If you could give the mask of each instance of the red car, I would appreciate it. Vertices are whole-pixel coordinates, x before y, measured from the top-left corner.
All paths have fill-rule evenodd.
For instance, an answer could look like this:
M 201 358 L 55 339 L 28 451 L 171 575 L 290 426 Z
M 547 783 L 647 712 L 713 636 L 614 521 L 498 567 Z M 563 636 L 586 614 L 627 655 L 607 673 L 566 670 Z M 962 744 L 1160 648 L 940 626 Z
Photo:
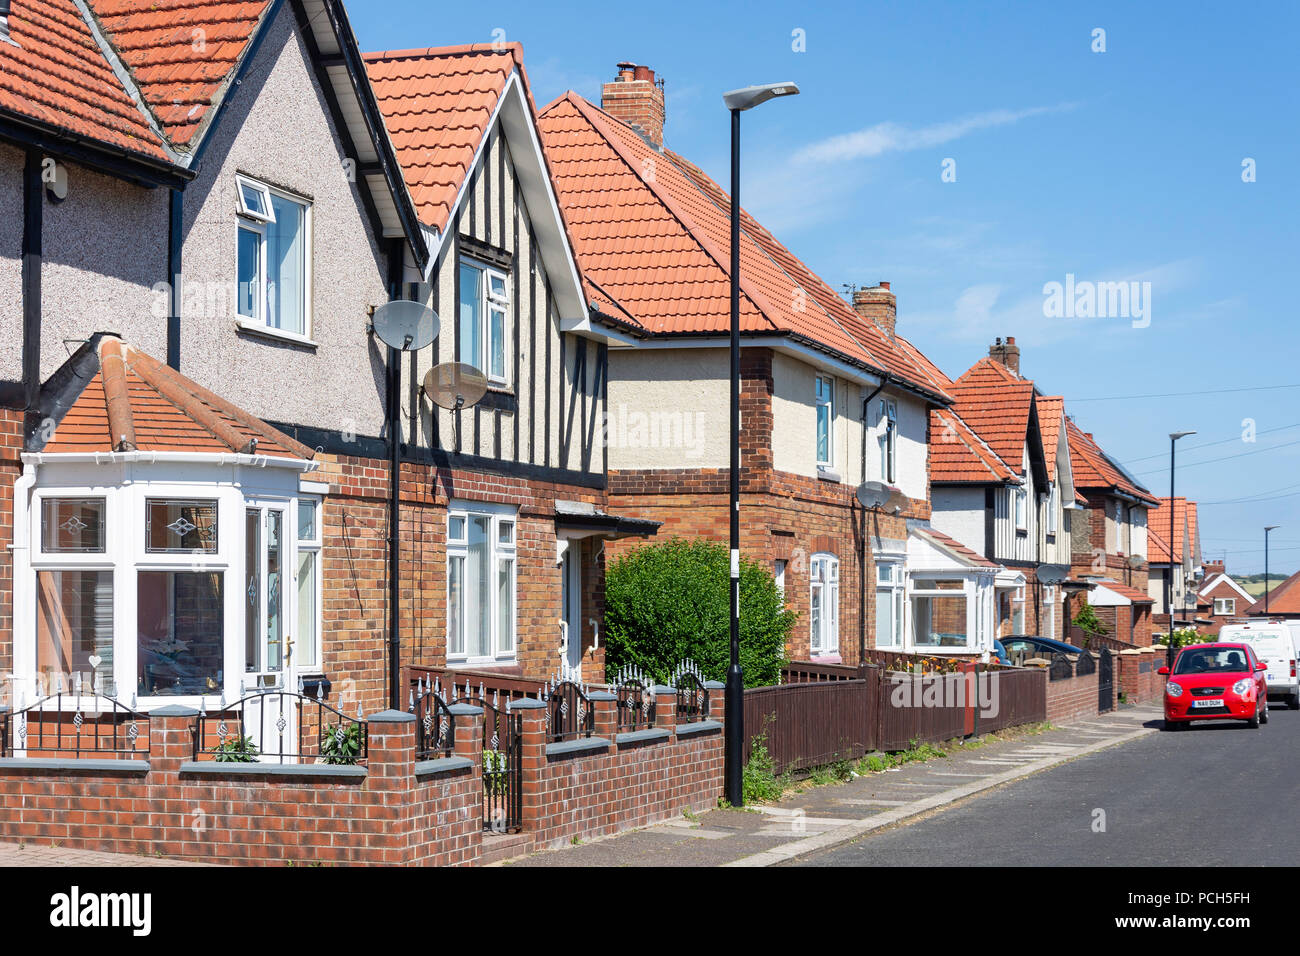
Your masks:
M 1259 661 L 1250 645 L 1242 643 L 1211 643 L 1191 645 L 1180 650 L 1174 662 L 1172 674 L 1169 667 L 1161 667 L 1157 673 L 1168 676 L 1164 696 L 1165 730 L 1183 729 L 1194 720 L 1243 719 L 1254 729 L 1268 721 L 1266 672 L 1267 664 Z

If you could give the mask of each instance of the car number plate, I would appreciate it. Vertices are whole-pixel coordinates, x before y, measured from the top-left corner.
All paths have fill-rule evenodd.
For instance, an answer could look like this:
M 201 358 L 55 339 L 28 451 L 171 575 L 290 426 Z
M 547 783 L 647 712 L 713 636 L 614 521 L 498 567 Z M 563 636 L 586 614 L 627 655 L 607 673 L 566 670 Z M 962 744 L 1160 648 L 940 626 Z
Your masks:
M 1193 702 L 1192 707 L 1197 708 L 1224 707 L 1224 702 L 1222 699 L 1201 699 Z

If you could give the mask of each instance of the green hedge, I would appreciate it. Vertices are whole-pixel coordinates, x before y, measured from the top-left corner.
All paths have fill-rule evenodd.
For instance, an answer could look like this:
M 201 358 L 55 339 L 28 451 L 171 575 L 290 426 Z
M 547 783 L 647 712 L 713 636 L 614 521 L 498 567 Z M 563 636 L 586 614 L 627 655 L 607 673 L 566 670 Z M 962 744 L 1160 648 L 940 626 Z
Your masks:
M 659 680 L 666 680 L 675 666 L 684 659 L 693 660 L 708 679 L 723 681 L 729 662 L 729 552 L 727 547 L 713 541 L 674 539 L 638 548 L 616 560 L 606 573 L 606 669 L 611 674 L 624 665 L 634 665 Z M 798 615 L 786 607 L 770 572 L 763 565 L 742 559 L 740 582 L 740 652 L 746 687 L 774 684 L 779 680 L 787 639 Z

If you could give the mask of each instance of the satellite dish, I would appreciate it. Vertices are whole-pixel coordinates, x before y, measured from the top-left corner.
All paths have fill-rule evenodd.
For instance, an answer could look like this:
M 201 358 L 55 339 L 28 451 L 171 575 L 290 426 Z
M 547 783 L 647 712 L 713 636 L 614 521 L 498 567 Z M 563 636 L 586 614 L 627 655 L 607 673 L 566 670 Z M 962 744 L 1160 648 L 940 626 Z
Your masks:
M 1040 564 L 1036 571 L 1036 577 L 1039 582 L 1046 585 L 1055 585 L 1063 582 L 1068 578 L 1070 570 L 1069 565 L 1055 564 Z
M 67 198 L 68 192 L 68 175 L 66 166 L 60 163 L 54 163 L 53 178 L 47 182 L 48 193 L 55 202 L 60 202 Z
M 423 383 L 423 390 L 433 403 L 448 410 L 458 410 L 476 405 L 486 393 L 488 384 L 486 377 L 479 369 L 464 363 L 451 362 L 436 365 L 426 373 Z
M 408 300 L 393 300 L 376 308 L 372 317 L 372 325 L 376 335 L 386 344 L 401 351 L 415 351 L 427 347 L 438 334 L 440 322 L 433 310 L 419 302 Z
M 888 512 L 898 513 L 907 508 L 910 502 L 906 495 L 897 489 L 882 482 L 874 481 L 868 481 L 861 484 L 856 491 L 857 500 L 867 509 L 882 509 Z
M 1130 568 L 1137 569 L 1142 567 L 1145 562 L 1141 556 L 1136 554 L 1130 554 L 1127 559 L 1127 563 Z

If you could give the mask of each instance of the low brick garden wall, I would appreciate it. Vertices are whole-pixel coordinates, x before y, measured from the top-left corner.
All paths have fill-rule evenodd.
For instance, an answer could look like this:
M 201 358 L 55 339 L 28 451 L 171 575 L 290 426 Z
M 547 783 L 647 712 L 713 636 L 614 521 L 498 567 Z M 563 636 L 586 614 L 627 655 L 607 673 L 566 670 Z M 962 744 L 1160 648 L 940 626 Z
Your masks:
M 452 705 L 455 733 L 452 754 L 433 760 L 416 760 L 416 719 L 410 714 L 386 710 L 367 719 L 368 751 L 365 765 L 194 762 L 195 712 L 178 706 L 150 713 L 148 759 L 62 759 L 22 756 L 0 759 L 0 840 L 53 843 L 72 848 L 238 864 L 464 865 L 478 863 L 483 850 L 483 711 L 476 706 Z M 522 714 L 522 823 L 538 848 L 620 831 L 715 805 L 723 786 L 723 744 L 721 719 L 675 727 L 675 692 L 660 687 L 657 726 L 634 734 L 616 734 L 616 701 L 612 694 L 592 694 L 597 726 L 591 737 L 547 745 L 544 705 L 529 699 L 509 705 Z M 718 694 L 713 713 L 722 710 Z
M 1070 657 L 1072 675 L 1049 680 L 1047 686 L 1047 721 L 1055 723 L 1065 723 L 1097 716 L 1099 712 L 1099 668 L 1096 662 L 1098 655 L 1090 651 L 1083 651 L 1092 657 L 1094 665 L 1090 673 L 1078 674 L 1078 659 Z M 1114 709 L 1117 703 L 1119 683 L 1119 655 L 1113 658 L 1114 666 L 1110 710 Z M 1040 660 L 1039 666 L 1048 666 L 1049 662 Z
M 1165 662 L 1165 651 L 1163 647 L 1148 647 L 1119 652 L 1116 659 L 1117 664 L 1116 675 L 1120 692 L 1124 693 L 1126 702 L 1162 704 L 1165 679 L 1156 672 Z

